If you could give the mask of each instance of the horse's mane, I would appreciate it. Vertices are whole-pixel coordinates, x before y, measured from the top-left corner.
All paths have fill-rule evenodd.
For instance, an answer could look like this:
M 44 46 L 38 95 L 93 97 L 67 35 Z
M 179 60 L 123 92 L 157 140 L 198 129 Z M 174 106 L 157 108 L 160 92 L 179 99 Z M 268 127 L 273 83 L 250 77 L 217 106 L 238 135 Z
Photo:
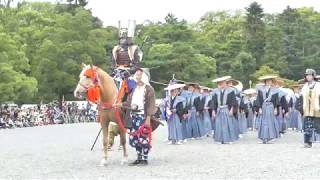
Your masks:
M 100 82 L 101 100 L 102 102 L 106 102 L 113 103 L 115 102 L 117 96 L 118 90 L 113 78 L 107 73 L 103 70 L 99 68 L 97 70 L 97 74 Z

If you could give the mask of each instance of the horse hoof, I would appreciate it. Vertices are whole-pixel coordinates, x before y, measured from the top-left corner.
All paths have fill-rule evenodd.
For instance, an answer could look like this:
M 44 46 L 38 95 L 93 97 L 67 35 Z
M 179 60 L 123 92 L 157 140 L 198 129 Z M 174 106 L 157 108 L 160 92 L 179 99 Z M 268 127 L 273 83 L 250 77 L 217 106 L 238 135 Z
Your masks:
M 128 163 L 128 158 L 123 158 L 121 161 L 121 165 L 124 165 Z
M 107 160 L 103 159 L 102 159 L 99 165 L 99 166 L 104 167 L 102 166 L 107 166 Z

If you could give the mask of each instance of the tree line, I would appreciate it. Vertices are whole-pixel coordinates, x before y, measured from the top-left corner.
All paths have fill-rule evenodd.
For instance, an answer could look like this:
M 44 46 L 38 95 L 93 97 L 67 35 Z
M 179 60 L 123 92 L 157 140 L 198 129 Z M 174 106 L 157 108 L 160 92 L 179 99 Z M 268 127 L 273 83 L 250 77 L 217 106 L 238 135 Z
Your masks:
M 287 83 L 301 79 L 305 69 L 311 67 L 320 72 L 320 13 L 311 8 L 294 8 L 288 7 L 280 13 L 269 14 L 264 12 L 263 7 L 255 1 L 244 9 L 236 11 L 218 11 L 205 13 L 197 23 L 190 23 L 183 19 L 178 19 L 172 14 L 168 14 L 162 22 L 145 21 L 146 23 L 137 25 L 135 43 L 141 46 L 144 53 L 142 65 L 151 68 L 151 80 L 166 83 L 171 79 L 174 73 L 177 79 L 193 82 L 198 82 L 203 85 L 213 87 L 211 80 L 218 76 L 231 75 L 242 82 L 245 87 L 249 87 L 249 81 L 256 82 L 259 76 L 268 73 L 277 74 L 286 79 Z M 110 71 L 112 47 L 118 43 L 118 34 L 117 27 L 110 26 L 104 27 L 102 22 L 99 18 L 92 15 L 91 11 L 85 8 L 87 1 L 83 0 L 68 0 L 66 4 L 58 3 L 54 4 L 41 2 L 23 2 L 14 7 L 10 6 L 11 0 L 0 1 L 0 102 L 15 101 L 19 103 L 41 102 L 48 102 L 57 99 L 73 99 L 72 92 L 77 84 L 82 62 L 95 64 L 107 71 Z M 164 86 L 157 84 L 153 85 L 159 93 Z

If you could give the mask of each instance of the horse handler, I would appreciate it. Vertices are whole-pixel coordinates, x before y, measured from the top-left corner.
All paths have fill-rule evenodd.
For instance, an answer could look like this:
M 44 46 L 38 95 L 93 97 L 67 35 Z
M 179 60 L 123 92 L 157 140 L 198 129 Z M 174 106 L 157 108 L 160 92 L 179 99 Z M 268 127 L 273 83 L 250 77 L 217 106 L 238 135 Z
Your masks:
M 153 87 L 149 83 L 149 77 L 148 72 L 144 72 L 144 70 L 139 68 L 136 72 L 134 77 L 135 77 L 137 83 L 132 93 L 128 96 L 127 101 L 123 103 L 126 106 L 130 106 L 135 111 L 131 110 L 126 114 L 131 123 L 129 140 L 129 144 L 136 149 L 137 155 L 137 160 L 129 164 L 129 166 L 143 166 L 148 165 L 148 155 L 151 148 L 152 131 L 151 122 L 151 118 L 153 117 L 157 110 L 155 102 L 155 93 Z
M 305 75 L 304 73 L 306 83 L 304 85 L 301 92 L 302 92 L 301 103 L 299 103 L 299 109 L 301 113 L 304 117 L 304 123 L 303 127 L 304 131 L 304 147 L 307 148 L 311 148 L 313 142 L 317 141 L 319 140 L 315 137 L 320 134 L 320 107 L 319 103 L 320 95 L 320 83 L 316 81 L 316 71 L 313 69 L 306 69 Z

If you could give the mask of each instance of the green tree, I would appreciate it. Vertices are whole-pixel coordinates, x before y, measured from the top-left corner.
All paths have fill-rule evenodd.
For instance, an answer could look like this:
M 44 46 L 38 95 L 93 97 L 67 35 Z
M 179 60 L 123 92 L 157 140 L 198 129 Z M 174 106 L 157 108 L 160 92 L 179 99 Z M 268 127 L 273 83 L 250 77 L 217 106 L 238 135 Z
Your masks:
M 251 75 L 255 73 L 256 69 L 255 59 L 251 56 L 251 54 L 244 52 L 240 52 L 237 57 L 236 57 L 234 62 L 231 67 L 232 76 L 236 79 L 241 81 L 244 85 L 245 87 L 249 87 L 249 81 L 253 78 L 255 78 Z
M 174 73 L 176 78 L 181 79 L 188 81 L 200 82 L 208 85 L 215 76 L 216 72 L 216 63 L 215 59 L 206 56 L 201 54 L 197 54 L 195 50 L 191 46 L 184 43 L 178 42 L 180 43 L 166 44 L 160 44 L 154 45 L 150 48 L 149 55 L 145 61 L 146 67 L 158 67 L 151 71 L 151 77 L 154 81 L 158 81 L 165 82 L 171 79 Z M 161 88 L 160 86 L 156 86 L 157 88 Z
M 0 66 L 0 103 L 2 103 L 6 101 L 12 101 L 21 102 L 30 101 L 32 97 L 36 94 L 37 90 L 37 83 L 36 79 L 31 77 L 27 77 L 26 75 L 21 72 L 19 72 L 15 71 L 13 67 L 6 63 L 2 63 L 1 61 Z
M 275 75 L 279 76 L 279 72 L 269 67 L 269 66 L 264 65 L 262 66 L 255 72 L 253 76 L 256 83 L 259 78 L 260 77 L 266 75 Z
M 266 39 L 265 37 L 266 42 L 265 49 L 264 48 L 265 53 L 264 55 L 261 63 L 270 67 L 275 70 L 280 72 L 281 75 L 286 75 L 289 70 L 289 66 L 287 60 L 286 62 L 285 51 L 283 45 L 283 35 L 279 27 L 273 26 L 268 26 L 265 31 Z
M 246 19 L 245 28 L 246 44 L 248 52 L 250 52 L 256 60 L 258 66 L 262 65 L 261 64 L 262 58 L 264 54 L 265 38 L 265 24 L 263 20 L 264 16 L 263 7 L 262 9 L 261 5 L 256 2 L 252 2 L 246 9 Z
M 88 3 L 88 1 L 86 0 L 67 0 L 67 2 L 76 6 L 78 6 L 85 7 Z
M 9 8 L 10 8 L 10 6 L 13 1 L 14 0 L 0 0 L 0 7 Z
M 196 23 L 191 23 L 178 18 L 171 13 L 166 16 L 163 22 L 155 22 L 149 21 L 143 24 L 138 24 L 134 41 L 138 45 L 143 47 L 143 66 L 151 68 L 151 80 L 167 83 L 174 73 L 178 79 L 198 82 L 203 85 L 210 85 L 213 78 L 217 76 L 230 75 L 243 82 L 246 87 L 250 78 L 254 80 L 264 74 L 279 74 L 282 78 L 296 80 L 301 78 L 305 69 L 311 67 L 320 72 L 320 30 L 319 26 L 320 18 L 320 13 L 312 8 L 293 8 L 287 7 L 281 14 L 265 14 L 262 7 L 254 1 L 243 11 L 224 11 L 208 12 Z M 3 65 L 1 71 L 17 79 L 27 83 L 21 89 L 26 91 L 22 96 L 16 85 L 10 81 L 1 81 L 0 94 L 6 96 L 1 100 L 12 100 L 31 101 L 37 102 L 41 96 L 47 102 L 56 99 L 61 99 L 63 95 L 68 99 L 73 98 L 72 92 L 78 80 L 78 76 L 81 69 L 79 65 L 83 62 L 96 64 L 105 70 L 109 70 L 113 48 L 118 42 L 118 29 L 112 26 L 102 27 L 102 21 L 92 15 L 91 11 L 84 8 L 87 4 L 88 0 L 69 0 L 65 3 L 21 2 L 15 7 L 6 6 L 9 1 L 0 1 L 0 61 Z M 155 85 L 156 89 L 161 90 L 163 86 Z
M 30 71 L 30 67 L 28 58 L 25 55 L 24 51 L 20 49 L 19 44 L 13 40 L 10 36 L 4 33 L 0 33 L 0 62 L 9 64 L 13 67 L 15 71 L 20 71 L 18 72 L 26 73 Z
M 49 29 L 50 36 L 48 36 L 37 50 L 35 60 L 35 65 L 36 69 L 34 72 L 35 77 L 39 80 L 39 96 L 41 96 L 48 100 L 57 99 L 61 100 L 64 95 L 67 98 L 71 98 L 73 89 L 78 81 L 78 76 L 80 69 L 80 64 L 83 62 L 91 63 L 101 65 L 102 68 L 106 68 L 106 52 L 105 50 L 106 40 L 101 41 L 109 36 L 107 31 L 95 29 L 94 30 L 91 13 L 81 8 L 77 8 L 74 15 L 67 13 L 56 15 L 56 23 L 53 29 Z
M 300 20 L 299 33 L 300 38 L 299 40 L 302 53 L 302 59 L 300 63 L 299 63 L 302 68 L 299 69 L 300 75 L 303 73 L 305 68 L 309 68 L 311 67 L 317 70 L 317 72 L 320 72 L 320 34 L 319 24 L 320 20 L 320 13 L 316 11 L 312 8 L 300 8 L 297 10 L 300 16 Z
M 284 34 L 282 38 L 283 40 L 283 46 L 284 52 L 283 54 L 285 59 L 288 64 L 288 67 L 285 76 L 290 77 L 295 79 L 299 79 L 301 75 L 297 75 L 300 74 L 296 72 L 301 72 L 303 68 L 301 59 L 303 55 L 302 54 L 302 41 L 300 40 L 301 36 L 299 31 L 301 26 L 300 20 L 300 16 L 296 9 L 290 8 L 289 6 L 279 15 L 278 20 L 278 24 Z
M 195 48 L 199 50 L 203 54 L 209 57 L 216 59 L 217 71 L 218 76 L 233 74 L 236 69 L 230 69 L 237 55 L 242 51 L 243 47 L 244 37 L 242 36 L 244 29 L 243 27 L 244 19 L 241 14 L 241 12 L 237 12 L 233 15 L 231 15 L 226 11 L 220 11 L 218 12 L 211 12 L 202 17 L 198 23 L 196 28 L 200 33 L 196 36 L 197 40 L 195 44 Z

